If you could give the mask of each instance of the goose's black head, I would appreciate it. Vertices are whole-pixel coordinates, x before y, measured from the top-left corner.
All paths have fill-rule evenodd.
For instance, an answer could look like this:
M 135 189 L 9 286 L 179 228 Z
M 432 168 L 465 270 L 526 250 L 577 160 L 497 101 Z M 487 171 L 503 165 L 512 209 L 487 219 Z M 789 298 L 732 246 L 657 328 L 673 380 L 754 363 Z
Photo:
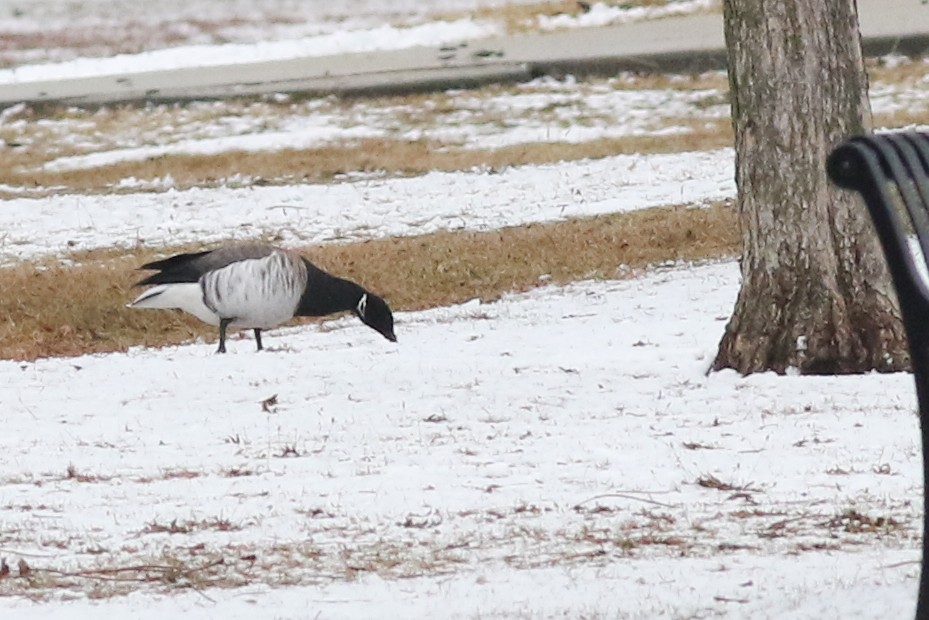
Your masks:
M 380 297 L 371 293 L 366 292 L 362 296 L 355 309 L 356 315 L 367 325 L 377 331 L 390 341 L 395 343 L 397 340 L 394 331 L 394 322 L 392 313 L 386 302 Z

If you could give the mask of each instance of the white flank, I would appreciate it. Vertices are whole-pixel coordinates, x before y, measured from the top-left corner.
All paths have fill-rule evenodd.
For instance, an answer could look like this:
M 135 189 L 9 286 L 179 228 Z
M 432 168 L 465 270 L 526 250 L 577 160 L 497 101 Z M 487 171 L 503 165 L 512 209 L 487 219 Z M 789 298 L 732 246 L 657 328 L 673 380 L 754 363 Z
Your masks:
M 128 306 L 133 308 L 180 309 L 195 316 L 203 322 L 213 325 L 219 325 L 219 317 L 204 304 L 202 291 L 199 283 L 180 283 L 159 285 L 145 291 Z

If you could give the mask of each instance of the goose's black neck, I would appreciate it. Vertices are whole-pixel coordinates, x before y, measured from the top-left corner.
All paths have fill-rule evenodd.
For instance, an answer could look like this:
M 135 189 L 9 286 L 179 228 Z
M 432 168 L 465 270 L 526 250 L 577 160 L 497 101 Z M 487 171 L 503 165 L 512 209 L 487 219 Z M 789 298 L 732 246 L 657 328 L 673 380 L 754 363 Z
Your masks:
M 337 312 L 355 309 L 365 291 L 363 287 L 351 281 L 330 274 L 320 269 L 304 258 L 307 269 L 307 284 L 296 310 L 295 314 L 299 316 L 323 316 Z

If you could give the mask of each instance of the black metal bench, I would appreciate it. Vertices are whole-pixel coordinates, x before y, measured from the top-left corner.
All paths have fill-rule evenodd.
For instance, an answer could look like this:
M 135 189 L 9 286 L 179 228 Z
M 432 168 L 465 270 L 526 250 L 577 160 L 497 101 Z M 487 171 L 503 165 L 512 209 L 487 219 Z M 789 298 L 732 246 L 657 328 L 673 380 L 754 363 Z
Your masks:
M 909 347 L 919 406 L 923 461 L 924 505 L 922 563 L 916 615 L 917 620 L 929 620 L 929 572 L 926 567 L 929 555 L 929 492 L 925 482 L 929 479 L 929 346 L 929 285 L 919 269 L 929 267 L 929 134 L 917 132 L 894 132 L 851 138 L 834 149 L 827 162 L 828 175 L 838 186 L 859 192 L 864 199 L 879 237 L 897 293 Z M 914 234 L 924 257 L 917 259 L 911 248 L 911 240 Z

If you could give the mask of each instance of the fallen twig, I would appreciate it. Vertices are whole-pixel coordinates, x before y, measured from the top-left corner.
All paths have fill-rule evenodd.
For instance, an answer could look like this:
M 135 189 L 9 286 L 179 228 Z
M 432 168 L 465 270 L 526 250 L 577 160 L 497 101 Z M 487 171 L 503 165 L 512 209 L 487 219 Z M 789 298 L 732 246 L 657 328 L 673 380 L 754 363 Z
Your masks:
M 881 568 L 885 569 L 896 568 L 909 565 L 920 565 L 922 560 L 910 560 L 908 561 L 902 561 L 882 566 Z
M 676 508 L 676 505 L 669 504 L 650 499 L 635 496 L 624 493 L 609 493 L 594 496 L 580 502 L 573 507 L 574 510 L 578 510 L 585 504 L 599 499 L 608 498 L 619 498 L 632 500 L 668 508 Z
M 731 602 L 743 604 L 746 604 L 750 602 L 748 599 L 744 599 L 732 598 L 720 596 L 713 596 L 714 600 L 720 602 Z

